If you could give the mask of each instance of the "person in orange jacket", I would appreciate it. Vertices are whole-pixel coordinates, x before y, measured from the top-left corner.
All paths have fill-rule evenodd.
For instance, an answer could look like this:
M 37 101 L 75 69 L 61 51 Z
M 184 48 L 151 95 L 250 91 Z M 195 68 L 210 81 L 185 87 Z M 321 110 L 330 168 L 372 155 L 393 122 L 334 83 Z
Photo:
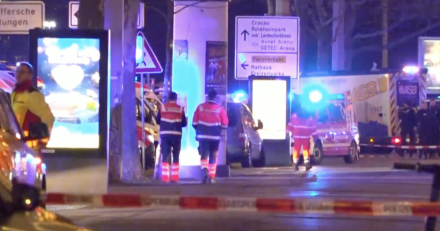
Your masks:
M 229 121 L 225 109 L 215 102 L 217 94 L 214 90 L 208 91 L 208 100 L 198 106 L 194 113 L 192 126 L 196 129 L 196 138 L 199 142 L 201 158 L 201 167 L 203 178 L 202 183 L 208 184 L 213 183 L 216 173 L 217 164 L 216 160 L 220 142 L 224 136 L 222 131 L 227 128 Z
M 294 140 L 294 148 L 292 157 L 293 159 L 293 164 L 295 171 L 299 170 L 298 164 L 299 158 L 299 154 L 302 145 L 303 150 L 303 154 L 304 162 L 307 171 L 312 168 L 310 161 L 310 152 L 309 154 L 310 146 L 310 140 L 312 136 L 316 133 L 316 122 L 312 115 L 304 108 L 301 108 L 301 111 L 298 113 L 294 113 L 291 117 L 290 121 L 287 126 L 287 131 L 290 131 Z
M 12 108 L 16 116 L 17 120 L 23 131 L 25 137 L 29 136 L 29 130 L 32 124 L 43 123 L 47 125 L 49 133 L 53 127 L 55 119 L 48 104 L 46 102 L 44 96 L 37 88 L 33 86 L 33 80 L 34 71 L 32 65 L 28 63 L 22 63 L 17 67 L 16 74 L 16 85 L 11 95 Z M 49 139 L 42 139 L 38 144 L 32 146 L 42 145 L 45 146 Z
M 184 112 L 184 108 L 176 103 L 178 97 L 175 92 L 171 92 L 168 97 L 168 102 L 162 105 L 156 119 L 157 123 L 160 125 L 160 129 L 159 133 L 160 137 L 160 145 L 162 153 L 162 165 L 161 163 L 162 177 L 161 175 L 162 182 L 167 183 L 171 180 L 172 183 L 176 183 L 179 179 L 179 157 L 181 148 L 182 128 L 187 126 L 187 120 Z M 171 166 L 171 173 L 170 170 L 170 163 L 172 162 Z M 171 160 L 171 152 L 172 154 L 172 161 Z

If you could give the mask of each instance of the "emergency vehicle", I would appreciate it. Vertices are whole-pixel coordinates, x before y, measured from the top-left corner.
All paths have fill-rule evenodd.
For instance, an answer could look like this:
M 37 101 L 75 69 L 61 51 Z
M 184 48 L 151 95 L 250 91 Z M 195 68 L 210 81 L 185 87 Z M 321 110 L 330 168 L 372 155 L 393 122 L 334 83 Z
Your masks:
M 426 100 L 426 69 L 420 69 L 417 67 L 405 67 L 402 71 L 378 70 L 354 74 L 345 72 L 310 74 L 302 76 L 296 83 L 293 88 L 293 92 L 297 93 L 311 86 L 321 86 L 321 90 L 326 93 L 317 92 L 322 95 L 322 99 L 325 99 L 324 95 L 338 95 L 345 97 L 345 110 L 341 108 L 342 114 L 346 119 L 346 130 L 335 129 L 335 122 L 331 121 L 327 127 L 328 133 L 333 135 L 326 139 L 332 140 L 326 148 L 323 142 L 323 151 L 324 155 L 336 155 L 336 149 L 339 154 L 343 154 L 348 147 L 353 148 L 356 144 L 359 151 L 359 146 L 373 146 L 400 145 L 403 137 L 399 137 L 400 131 L 398 112 L 399 107 L 405 102 L 409 103 L 411 107 L 417 108 L 422 100 Z M 350 141 L 348 138 L 350 135 L 354 138 Z M 333 116 L 329 114 L 330 118 Z
M 313 83 L 312 84 L 304 85 L 292 96 L 292 114 L 298 112 L 301 107 L 306 109 L 310 114 L 316 118 L 317 122 L 316 133 L 310 137 L 310 159 L 313 165 L 320 164 L 324 156 L 329 157 L 342 157 L 345 163 L 353 163 L 358 159 L 359 153 L 359 141 L 358 130 L 354 119 L 354 111 L 351 103 L 344 94 L 337 94 L 328 90 L 324 86 Z M 296 142 L 293 138 L 292 143 Z
M 145 153 L 147 158 L 150 159 L 146 165 L 146 166 L 153 167 L 156 150 L 159 140 L 159 124 L 157 124 L 156 119 L 157 111 L 161 104 L 161 101 L 150 88 L 146 85 L 144 85 L 144 116 L 145 114 L 144 122 L 145 136 L 146 138 L 144 143 L 142 143 L 142 129 L 141 112 L 142 108 L 141 103 L 141 84 L 137 82 L 135 83 L 136 95 L 136 107 L 137 127 L 138 141 L 140 153 L 142 149 L 142 145 L 145 145 Z

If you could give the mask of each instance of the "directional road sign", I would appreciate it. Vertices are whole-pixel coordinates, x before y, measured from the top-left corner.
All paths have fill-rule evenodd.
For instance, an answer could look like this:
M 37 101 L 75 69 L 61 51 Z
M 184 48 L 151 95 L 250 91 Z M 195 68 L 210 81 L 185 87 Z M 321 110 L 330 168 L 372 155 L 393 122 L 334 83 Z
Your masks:
M 236 16 L 235 49 L 235 78 L 241 80 L 247 80 L 249 76 L 253 75 L 260 76 L 290 76 L 293 78 L 298 78 L 299 54 L 299 17 L 272 17 L 260 16 L 256 17 L 250 16 Z
M 30 29 L 42 28 L 45 20 L 45 7 L 44 2 L 40 1 L 0 1 L 0 34 L 5 34 L 9 35 L 16 34 L 28 34 Z
M 162 73 L 163 71 L 162 67 L 161 65 L 149 44 L 144 35 L 142 32 L 138 32 L 136 46 L 136 74 L 153 73 Z
M 70 28 L 74 29 L 78 27 L 78 21 L 79 1 L 70 1 L 69 4 L 69 28 Z M 140 3 L 140 9 L 138 15 L 137 24 L 137 28 L 140 29 L 144 28 L 145 17 L 144 12 L 144 3 Z

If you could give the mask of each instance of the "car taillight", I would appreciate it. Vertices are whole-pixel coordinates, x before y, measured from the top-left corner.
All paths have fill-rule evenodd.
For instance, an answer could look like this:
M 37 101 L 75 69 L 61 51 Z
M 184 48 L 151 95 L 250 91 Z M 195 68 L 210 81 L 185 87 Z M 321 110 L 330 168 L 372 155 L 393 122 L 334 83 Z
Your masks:
M 401 144 L 402 141 L 400 137 L 394 137 L 391 139 L 391 143 L 395 145 Z

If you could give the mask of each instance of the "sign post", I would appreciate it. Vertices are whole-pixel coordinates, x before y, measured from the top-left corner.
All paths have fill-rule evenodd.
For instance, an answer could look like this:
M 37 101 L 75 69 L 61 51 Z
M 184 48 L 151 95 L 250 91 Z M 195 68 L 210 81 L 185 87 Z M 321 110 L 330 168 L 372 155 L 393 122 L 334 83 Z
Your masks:
M 42 28 L 45 20 L 45 6 L 43 2 L 39 1 L 27 1 L 5 2 L 0 2 L 0 34 L 6 34 L 10 35 L 15 34 L 28 34 L 30 29 Z
M 141 74 L 141 101 L 140 99 L 141 105 L 141 113 L 140 113 L 142 120 L 141 118 L 142 136 L 142 167 L 144 171 L 146 170 L 146 166 L 145 161 L 146 163 L 145 146 L 145 140 L 146 136 L 145 131 L 145 106 L 143 100 L 144 102 L 144 85 L 145 83 L 144 78 L 144 74 Z
M 161 73 L 163 70 L 161 65 L 142 32 L 138 32 L 136 43 L 136 74 L 141 74 L 141 100 L 140 98 L 141 106 L 141 111 L 142 141 L 142 162 L 143 170 L 147 169 L 146 168 L 145 163 L 145 140 L 146 136 L 145 131 L 145 104 L 144 87 L 145 83 L 144 74 L 147 74 L 147 83 L 151 82 L 150 81 L 150 73 Z M 155 177 L 158 173 L 156 172 L 160 169 L 157 163 L 161 164 L 156 160 L 155 173 Z
M 78 13 L 80 2 L 78 1 L 70 1 L 69 4 L 69 28 L 74 29 L 78 28 Z M 141 29 L 144 28 L 145 20 L 144 7 L 144 3 L 141 2 L 140 5 L 140 9 L 138 15 L 137 25 L 137 29 Z
M 249 76 L 289 76 L 292 78 L 299 78 L 299 17 L 274 17 L 260 16 L 256 17 L 252 16 L 236 16 L 235 49 L 235 78 L 239 80 L 247 80 Z

